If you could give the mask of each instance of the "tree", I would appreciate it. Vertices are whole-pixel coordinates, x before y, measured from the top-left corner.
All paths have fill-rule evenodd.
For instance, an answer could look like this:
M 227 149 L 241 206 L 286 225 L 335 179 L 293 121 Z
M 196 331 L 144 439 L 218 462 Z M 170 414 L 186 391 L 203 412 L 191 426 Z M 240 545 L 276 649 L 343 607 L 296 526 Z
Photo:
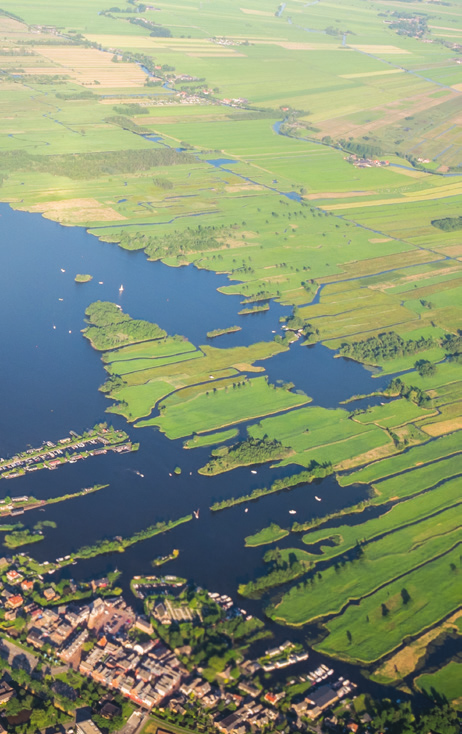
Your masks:
M 402 600 L 404 605 L 408 604 L 411 599 L 411 598 L 406 588 L 404 588 L 401 590 L 401 594 Z

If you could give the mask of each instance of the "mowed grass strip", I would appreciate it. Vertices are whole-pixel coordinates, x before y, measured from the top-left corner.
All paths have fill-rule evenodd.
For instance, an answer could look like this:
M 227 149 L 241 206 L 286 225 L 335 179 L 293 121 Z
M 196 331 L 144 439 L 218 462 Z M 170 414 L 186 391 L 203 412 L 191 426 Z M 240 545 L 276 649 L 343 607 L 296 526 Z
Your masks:
M 127 361 L 134 359 L 155 359 L 178 354 L 179 355 L 195 351 L 196 347 L 185 338 L 167 337 L 166 338 L 152 341 L 135 344 L 112 351 L 105 352 L 102 356 L 102 361 L 108 364 Z
M 124 375 L 149 369 L 153 367 L 158 368 L 172 364 L 177 364 L 194 359 L 201 358 L 204 356 L 202 352 L 198 350 L 194 352 L 191 351 L 184 354 L 177 354 L 163 357 L 138 359 L 132 359 L 125 361 L 119 361 L 107 367 L 107 371 L 111 374 Z
M 283 465 L 295 462 L 306 467 L 314 458 L 318 461 L 330 461 L 333 465 L 354 455 L 360 454 L 390 442 L 390 437 L 381 429 L 374 425 L 367 426 L 350 419 L 347 411 L 343 409 L 329 409 L 313 406 L 263 420 L 249 428 L 249 434 L 254 438 L 261 438 L 266 434 L 272 439 L 276 439 L 293 448 L 297 455 L 283 461 Z
M 461 451 L 461 433 L 455 433 L 418 446 L 413 447 L 402 453 L 371 464 L 347 475 L 340 475 L 336 478 L 341 486 L 347 486 L 357 483 L 372 483 L 382 478 L 390 476 Z
M 176 403 L 167 398 L 164 402 L 164 408 L 161 415 L 150 420 L 139 422 L 139 426 L 156 426 L 171 439 L 185 437 L 195 433 L 200 433 L 217 429 L 246 420 L 259 417 L 305 404 L 311 399 L 306 396 L 293 393 L 285 389 L 268 384 L 265 376 L 249 380 L 236 389 L 228 386 L 223 388 L 217 383 L 207 391 L 202 391 L 189 400 Z
M 316 578 L 313 583 L 305 583 L 292 588 L 282 599 L 272 615 L 275 619 L 290 624 L 299 626 L 331 614 L 339 614 L 350 601 L 357 600 L 372 593 L 383 585 L 387 585 L 397 577 L 410 571 L 447 551 L 462 539 L 459 516 L 451 508 L 434 518 L 425 519 L 416 525 L 402 528 L 397 531 L 367 545 L 356 560 L 347 562 L 343 565 L 332 566 L 323 571 L 321 579 Z
M 378 660 L 398 647 L 406 637 L 420 634 L 460 607 L 460 544 L 460 540 L 458 545 L 447 553 L 400 578 L 368 597 L 361 600 L 359 605 L 349 606 L 344 613 L 329 621 L 326 625 L 329 635 L 314 647 L 319 651 L 337 657 L 367 664 Z M 405 604 L 401 593 L 405 588 L 410 600 Z
M 460 480 L 452 479 L 423 495 L 398 503 L 379 517 L 370 519 L 359 525 L 346 524 L 336 527 L 328 527 L 308 532 L 302 538 L 303 543 L 310 545 L 330 540 L 335 542 L 334 546 L 326 544 L 322 546 L 323 554 L 319 559 L 323 561 L 341 554 L 353 548 L 359 539 L 361 543 L 370 543 L 375 537 L 395 532 L 404 525 L 413 524 L 448 507 L 455 507 L 462 503 L 462 498 L 460 492 Z
M 224 431 L 218 431 L 208 435 L 196 436 L 184 443 L 184 448 L 190 449 L 204 447 L 222 443 L 236 437 L 239 433 L 238 429 L 235 428 Z
M 364 413 L 357 415 L 354 420 L 362 424 L 369 424 L 373 423 L 383 428 L 393 428 L 415 420 L 436 413 L 431 409 L 425 409 L 421 408 L 412 402 L 403 398 L 389 402 L 384 405 L 375 406 L 367 409 Z
M 424 491 L 446 479 L 462 474 L 462 454 L 456 454 L 445 459 L 410 470 L 403 475 L 398 475 L 373 484 L 376 493 L 372 500 L 373 504 L 382 504 L 387 501 L 400 497 L 407 497 Z

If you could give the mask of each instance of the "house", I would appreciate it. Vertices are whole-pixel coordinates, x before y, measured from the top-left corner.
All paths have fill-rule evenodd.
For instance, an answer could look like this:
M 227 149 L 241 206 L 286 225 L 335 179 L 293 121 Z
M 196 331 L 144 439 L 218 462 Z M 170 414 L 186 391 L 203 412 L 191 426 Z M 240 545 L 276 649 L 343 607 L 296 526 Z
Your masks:
M 55 598 L 56 594 L 55 590 L 51 587 L 43 590 L 43 595 L 47 600 L 51 600 Z
M 21 583 L 21 589 L 25 592 L 31 591 L 33 589 L 34 583 L 32 580 L 23 580 Z
M 122 710 L 120 706 L 112 700 L 106 700 L 102 702 L 100 711 L 100 715 L 104 718 L 110 720 L 117 716 L 121 716 Z
M 38 649 L 42 647 L 45 637 L 39 629 L 32 627 L 29 631 L 26 639 L 27 643 Z
M 224 734 L 230 734 L 236 731 L 241 724 L 241 719 L 239 715 L 235 713 L 232 713 L 222 720 L 216 723 L 217 728 Z
M 17 584 L 23 578 L 16 570 L 12 569 L 6 573 L 6 577 L 9 583 L 13 584 Z
M 76 724 L 76 730 L 77 734 L 101 734 L 101 731 L 91 719 L 86 721 L 80 722 Z
M 14 689 L 4 680 L 0 682 L 0 704 L 7 703 L 15 694 Z
M 17 609 L 21 607 L 23 603 L 23 597 L 20 595 L 15 595 L 10 597 L 6 603 L 6 607 L 7 606 L 11 609 Z

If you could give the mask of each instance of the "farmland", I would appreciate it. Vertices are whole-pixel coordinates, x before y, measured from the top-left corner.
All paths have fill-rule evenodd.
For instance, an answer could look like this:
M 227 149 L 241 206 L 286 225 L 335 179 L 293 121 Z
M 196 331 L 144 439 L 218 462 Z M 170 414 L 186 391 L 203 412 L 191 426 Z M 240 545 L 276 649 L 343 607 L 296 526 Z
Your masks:
M 315 517 L 309 508 L 300 509 L 292 529 L 276 525 L 277 516 L 258 520 L 244 538 L 251 554 L 284 539 L 284 554 L 299 560 L 290 574 L 269 573 L 245 586 L 267 591 L 263 605 L 269 618 L 290 626 L 307 628 L 320 651 L 367 667 L 377 680 L 402 686 L 401 662 L 394 667 L 388 661 L 406 659 L 412 691 L 445 691 L 454 700 L 461 663 L 447 658 L 437 670 L 408 663 L 426 655 L 432 634 L 449 635 L 448 620 L 461 610 L 455 582 L 460 571 L 460 508 L 462 405 L 462 249 L 459 230 L 436 225 L 441 219 L 459 220 L 462 203 L 462 164 L 460 3 L 405 3 L 310 3 L 291 0 L 277 8 L 255 0 L 241 8 L 225 0 L 177 5 L 160 0 L 155 8 L 130 0 L 128 9 L 104 7 L 95 0 L 68 3 L 4 0 L 1 13 L 0 198 L 14 208 L 92 233 L 96 249 L 102 241 L 130 258 L 141 257 L 147 273 L 159 262 L 178 270 L 189 267 L 221 275 L 217 298 L 237 300 L 234 319 L 212 324 L 201 342 L 168 329 L 168 308 L 153 316 L 147 301 L 132 317 L 119 304 L 86 300 L 87 359 L 100 359 L 106 410 L 123 418 L 134 429 L 153 429 L 180 446 L 207 483 L 216 475 L 259 464 L 278 473 L 263 490 L 252 487 L 212 501 L 216 510 L 265 496 L 294 485 L 296 473 L 305 471 L 322 501 L 322 479 L 334 472 L 340 494 L 359 487 L 365 497 L 356 504 Z M 323 349 L 346 370 L 348 358 L 366 376 L 374 398 L 346 395 L 341 405 L 321 400 L 306 378 L 310 349 Z M 301 353 L 307 357 L 297 376 L 279 380 L 276 365 Z M 281 314 L 276 328 L 250 343 L 252 324 L 275 313 Z M 405 12 L 415 13 L 424 33 L 396 32 Z M 97 280 L 74 269 L 80 293 L 90 292 Z M 184 302 L 184 317 L 194 313 L 194 302 Z M 268 589 L 284 584 L 274 597 Z

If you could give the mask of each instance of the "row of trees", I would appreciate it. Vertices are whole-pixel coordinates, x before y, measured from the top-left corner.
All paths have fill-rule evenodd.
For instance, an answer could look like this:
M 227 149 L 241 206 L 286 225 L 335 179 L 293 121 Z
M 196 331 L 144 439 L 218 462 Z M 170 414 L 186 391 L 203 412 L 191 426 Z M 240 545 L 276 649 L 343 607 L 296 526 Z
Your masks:
M 269 488 L 259 488 L 254 490 L 249 494 L 240 496 L 236 498 L 232 497 L 213 504 L 210 509 L 214 511 L 225 509 L 232 506 L 250 501 L 259 497 L 279 491 L 310 483 L 316 479 L 326 477 L 333 473 L 332 464 L 329 462 L 319 463 L 313 460 L 307 469 L 296 474 L 283 478 L 275 480 Z M 295 522 L 293 530 L 298 530 Z

